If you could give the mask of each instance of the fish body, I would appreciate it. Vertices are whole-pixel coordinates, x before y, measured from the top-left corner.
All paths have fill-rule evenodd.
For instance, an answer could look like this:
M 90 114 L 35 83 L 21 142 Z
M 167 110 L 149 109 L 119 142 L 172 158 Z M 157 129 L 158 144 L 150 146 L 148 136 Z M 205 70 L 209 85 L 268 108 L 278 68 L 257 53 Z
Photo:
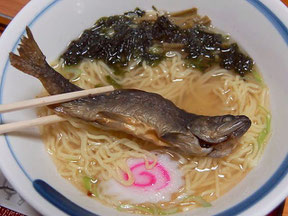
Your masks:
M 97 127 L 112 130 L 122 131 L 152 142 L 160 146 L 164 146 L 178 149 L 186 154 L 200 156 L 222 157 L 228 155 L 234 147 L 236 142 L 230 141 L 240 137 L 249 129 L 251 122 L 248 117 L 242 115 L 238 116 L 229 115 L 219 116 L 203 116 L 190 113 L 177 107 L 175 104 L 158 94 L 134 89 L 120 89 L 112 91 L 82 98 L 68 102 L 51 106 L 58 114 L 64 115 L 83 120 L 89 122 Z M 19 49 L 18 47 L 19 56 L 10 52 L 10 60 L 12 65 L 23 72 L 33 76 L 39 79 L 49 94 L 53 95 L 58 94 L 82 90 L 81 88 L 71 83 L 59 73 L 49 66 L 45 59 L 46 59 L 35 41 L 29 28 L 27 26 L 27 37 L 23 37 Z

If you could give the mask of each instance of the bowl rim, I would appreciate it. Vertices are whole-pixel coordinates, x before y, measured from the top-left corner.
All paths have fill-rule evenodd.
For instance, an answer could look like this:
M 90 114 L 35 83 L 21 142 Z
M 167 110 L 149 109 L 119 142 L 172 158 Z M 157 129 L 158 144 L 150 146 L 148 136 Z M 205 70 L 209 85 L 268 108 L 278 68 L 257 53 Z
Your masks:
M 258 190 L 239 203 L 217 214 L 217 216 L 232 215 L 251 212 L 253 206 L 260 203 L 263 199 L 268 197 L 272 192 L 277 190 L 279 192 L 277 197 L 272 200 L 269 204 L 258 210 L 259 215 L 263 215 L 278 205 L 283 200 L 288 196 L 288 187 L 285 191 L 283 185 L 288 184 L 288 152 L 285 158 L 274 173 Z M 288 46 L 288 18 L 287 14 L 288 10 L 282 2 L 272 2 L 269 0 L 247 0 L 245 1 L 254 6 L 259 12 L 265 16 L 282 37 Z M 0 45 L 5 40 L 6 36 L 13 32 L 13 28 L 16 23 L 20 22 L 21 16 L 25 15 L 28 11 L 32 9 L 37 0 L 33 0 L 29 2 L 13 20 L 9 25 L 3 34 L 0 40 Z M 36 14 L 29 23 L 28 26 L 30 26 L 46 11 L 61 0 L 46 0 L 41 6 L 41 10 L 36 12 Z M 17 158 L 10 144 L 7 133 L 3 136 L 12 156 L 21 170 L 30 182 L 34 184 L 34 181 L 25 170 L 21 163 Z M 9 63 L 9 59 L 7 59 L 2 72 L 1 70 L 0 93 L 0 104 L 2 103 L 3 85 L 5 81 L 7 67 Z M 33 200 L 23 194 L 23 197 L 38 211 L 44 214 L 48 214 L 50 210 L 39 208 Z M 23 31 L 19 36 L 12 49 L 15 50 L 22 36 L 26 33 Z M 14 181 L 8 178 L 8 179 L 17 190 L 22 194 L 21 186 L 20 188 Z M 6 168 L 0 164 L 1 169 L 5 176 L 9 176 Z M 61 206 L 56 206 L 61 210 L 68 214 Z M 0 123 L 4 122 L 0 113 Z M 41 194 L 43 198 L 47 200 L 51 203 L 51 201 Z M 279 185 L 283 186 L 281 190 L 280 189 Z M 92 214 L 97 216 L 97 214 L 93 213 Z

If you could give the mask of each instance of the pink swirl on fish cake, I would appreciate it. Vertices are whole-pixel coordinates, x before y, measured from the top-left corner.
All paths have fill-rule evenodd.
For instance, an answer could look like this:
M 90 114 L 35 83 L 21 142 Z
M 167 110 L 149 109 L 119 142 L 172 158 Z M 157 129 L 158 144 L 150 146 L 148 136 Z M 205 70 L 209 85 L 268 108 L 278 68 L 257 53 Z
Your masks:
M 169 173 L 162 165 L 157 162 L 155 166 L 151 169 L 147 169 L 145 165 L 145 162 L 140 162 L 130 167 L 130 169 L 135 180 L 132 186 L 142 188 L 146 190 L 151 190 L 158 191 L 164 188 L 169 185 L 171 179 Z M 125 180 L 128 180 L 128 176 L 126 172 L 124 175 Z

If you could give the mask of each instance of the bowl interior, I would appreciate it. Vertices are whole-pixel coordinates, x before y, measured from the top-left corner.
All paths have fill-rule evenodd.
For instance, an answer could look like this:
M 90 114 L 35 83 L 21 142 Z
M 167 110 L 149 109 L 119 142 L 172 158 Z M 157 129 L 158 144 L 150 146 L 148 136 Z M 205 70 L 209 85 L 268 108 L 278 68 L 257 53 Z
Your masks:
M 280 166 L 287 171 L 287 167 L 283 166 L 283 161 L 287 159 L 288 145 L 286 145 L 286 128 L 288 104 L 286 93 L 288 92 L 287 80 L 288 80 L 287 42 L 273 23 L 260 11 L 248 1 L 218 0 L 217 4 L 208 0 L 182 0 L 181 3 L 171 0 L 147 1 L 135 0 L 116 1 L 110 0 L 103 1 L 97 0 L 69 0 L 57 1 L 47 0 L 42 2 L 34 1 L 18 15 L 4 35 L 1 42 L 5 49 L 0 51 L 2 59 L 0 70 L 3 74 L 1 86 L 2 104 L 33 98 L 41 91 L 42 87 L 38 80 L 23 74 L 7 63 L 8 52 L 14 49 L 26 25 L 30 26 L 37 42 L 45 55 L 50 62 L 59 56 L 71 40 L 77 38 L 82 31 L 91 26 L 99 17 L 123 13 L 128 10 L 132 10 L 136 7 L 149 10 L 153 5 L 162 10 L 175 11 L 198 6 L 200 15 L 208 15 L 212 20 L 213 25 L 225 32 L 230 33 L 237 42 L 253 57 L 270 89 L 273 134 L 257 167 L 252 170 L 245 179 L 229 192 L 213 203 L 213 207 L 204 209 L 199 208 L 193 212 L 198 215 L 214 215 L 235 206 L 257 191 L 273 176 Z M 59 175 L 39 136 L 38 129 L 34 128 L 10 134 L 5 137 L 1 137 L 1 166 L 8 178 L 31 204 L 44 214 L 54 213 L 59 215 L 64 213 L 51 205 L 36 192 L 32 186 L 32 181 L 39 178 L 44 180 L 62 194 L 73 202 L 86 209 L 100 215 L 125 215 L 110 208 L 102 205 L 83 194 Z M 3 122 L 24 120 L 36 117 L 35 110 L 25 110 L 2 115 Z M 276 204 L 270 197 L 271 203 L 264 207 L 269 210 Z M 287 188 L 283 188 L 282 193 L 287 194 Z M 180 215 L 190 215 L 189 211 Z

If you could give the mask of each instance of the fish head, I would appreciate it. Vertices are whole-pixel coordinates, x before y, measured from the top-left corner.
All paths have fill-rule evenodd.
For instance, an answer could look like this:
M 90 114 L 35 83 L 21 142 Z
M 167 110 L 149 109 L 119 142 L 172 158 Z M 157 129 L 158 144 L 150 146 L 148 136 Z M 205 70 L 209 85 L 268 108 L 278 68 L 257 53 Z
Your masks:
M 187 131 L 180 131 L 171 133 L 167 133 L 161 137 L 169 143 L 173 143 L 173 147 L 175 147 L 179 150 L 185 154 L 189 155 L 200 156 L 219 157 L 223 157 L 229 155 L 238 143 L 237 138 L 241 137 L 250 127 L 251 123 L 250 119 L 246 116 L 242 115 L 235 116 L 231 115 L 215 116 L 196 116 L 194 115 L 189 121 L 187 125 Z
M 208 144 L 214 144 L 221 143 L 229 139 L 233 139 L 241 137 L 251 126 L 251 120 L 247 116 L 243 115 L 236 115 L 238 116 L 230 115 L 225 115 L 221 116 L 199 116 L 195 118 L 190 122 L 189 122 L 187 126 L 190 132 L 194 135 L 201 141 Z

